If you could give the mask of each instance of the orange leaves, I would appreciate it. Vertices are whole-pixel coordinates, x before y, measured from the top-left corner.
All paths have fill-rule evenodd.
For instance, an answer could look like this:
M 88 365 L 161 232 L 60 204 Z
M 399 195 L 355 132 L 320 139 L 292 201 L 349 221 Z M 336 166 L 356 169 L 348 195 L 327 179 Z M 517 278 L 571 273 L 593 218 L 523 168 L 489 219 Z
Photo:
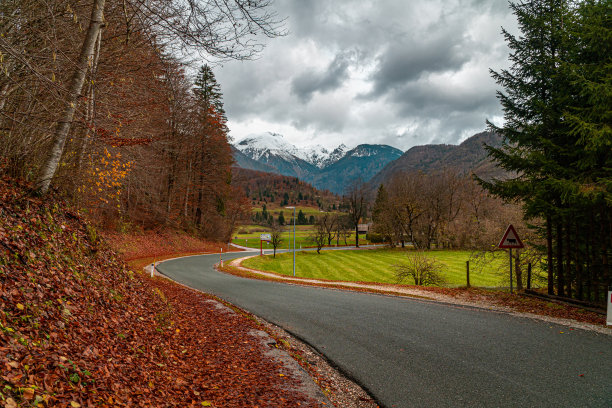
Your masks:
M 127 177 L 133 165 L 132 161 L 123 161 L 120 152 L 114 153 L 107 148 L 103 148 L 105 149 L 97 155 L 93 154 L 89 154 L 90 166 L 90 170 L 87 172 L 85 182 L 79 190 L 84 196 L 89 198 L 89 206 L 95 207 L 94 202 L 107 204 L 113 204 L 118 205 L 120 196 L 123 188 L 123 182 Z
M 13 191 L 0 179 L 3 215 L 0 219 L 0 230 L 11 232 L 0 235 L 0 247 L 12 248 L 10 254 L 0 253 L 0 347 L 0 388 L 4 407 L 31 406 L 59 406 L 73 408 L 95 406 L 201 406 L 220 407 L 317 405 L 293 390 L 294 380 L 288 375 L 281 377 L 279 365 L 267 359 L 262 345 L 249 335 L 255 323 L 240 315 L 229 315 L 208 302 L 209 297 L 162 279 L 150 280 L 145 276 L 128 272 L 105 243 L 98 243 L 96 252 L 92 252 L 93 236 L 80 216 L 65 211 L 49 194 L 44 203 L 31 200 L 23 206 L 23 191 Z M 27 249 L 34 257 L 24 255 Z

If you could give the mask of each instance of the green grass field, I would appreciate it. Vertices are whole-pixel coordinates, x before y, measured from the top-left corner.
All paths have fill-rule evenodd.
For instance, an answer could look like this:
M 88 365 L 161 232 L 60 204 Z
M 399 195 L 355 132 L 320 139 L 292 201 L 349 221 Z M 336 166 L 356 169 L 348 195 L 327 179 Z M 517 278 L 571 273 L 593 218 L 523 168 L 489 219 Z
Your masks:
M 261 226 L 255 225 L 241 226 L 231 241 L 238 245 L 245 246 L 251 248 L 259 248 L 260 244 L 259 240 L 262 233 L 269 233 L 271 229 Z M 310 237 L 313 234 L 314 226 L 310 225 L 296 225 L 296 249 L 316 246 Z M 293 226 L 285 225 L 281 244 L 279 248 L 282 249 L 293 248 Z M 354 233 L 346 241 L 348 246 L 355 245 Z M 364 235 L 360 235 L 359 240 L 360 244 L 366 245 L 369 244 Z M 264 243 L 263 245 L 264 249 L 272 249 L 272 245 Z M 339 245 L 345 246 L 344 240 L 340 238 Z M 335 238 L 332 242 L 332 246 L 336 245 Z
M 390 283 L 394 284 L 398 283 L 395 274 L 394 265 L 401 263 L 406 256 L 406 250 L 396 249 L 378 249 L 376 250 L 348 251 L 324 251 L 320 255 L 313 251 L 303 251 L 296 253 L 296 276 L 310 278 L 346 281 Z M 470 257 L 470 251 L 431 251 L 426 253 L 443 264 L 443 269 L 442 273 L 446 281 L 446 287 L 466 286 L 466 262 Z M 472 286 L 487 287 L 497 287 L 506 284 L 507 276 L 503 273 L 507 269 L 506 258 L 502 255 L 485 263 L 470 262 L 470 282 Z M 254 257 L 244 261 L 243 265 L 255 269 L 274 272 L 286 275 L 292 275 L 293 261 L 291 252 L 275 256 Z M 415 284 L 413 280 L 406 280 L 400 283 L 409 284 Z

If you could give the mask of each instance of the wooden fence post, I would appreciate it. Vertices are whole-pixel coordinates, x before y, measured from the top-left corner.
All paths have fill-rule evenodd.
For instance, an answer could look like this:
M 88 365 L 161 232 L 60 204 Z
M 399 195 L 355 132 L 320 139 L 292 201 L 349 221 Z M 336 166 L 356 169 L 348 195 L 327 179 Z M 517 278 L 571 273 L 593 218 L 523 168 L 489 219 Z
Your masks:
M 467 284 L 467 288 L 470 288 L 470 275 L 469 264 L 469 260 L 467 260 L 466 263 L 466 272 Z
M 531 289 L 531 273 L 532 267 L 531 263 L 528 263 L 527 276 L 527 289 Z

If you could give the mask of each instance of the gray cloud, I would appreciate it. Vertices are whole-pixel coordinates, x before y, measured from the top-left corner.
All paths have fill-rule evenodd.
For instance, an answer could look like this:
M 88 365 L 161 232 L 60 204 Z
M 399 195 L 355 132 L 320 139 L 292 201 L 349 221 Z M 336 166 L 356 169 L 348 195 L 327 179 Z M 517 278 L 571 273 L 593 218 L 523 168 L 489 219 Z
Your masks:
M 291 92 L 297 96 L 303 102 L 309 102 L 315 92 L 323 93 L 329 91 L 334 90 L 340 87 L 348 76 L 347 70 L 351 60 L 352 53 L 339 53 L 329 65 L 325 71 L 318 72 L 309 70 L 293 78 L 291 85 Z
M 416 144 L 435 142 L 455 143 L 483 129 L 486 118 L 500 117 L 500 108 L 495 96 L 496 87 L 487 70 L 507 67 L 507 50 L 500 32 L 501 25 L 516 33 L 516 24 L 505 1 L 477 0 L 382 0 L 374 1 L 352 0 L 286 0 L 275 3 L 278 13 L 287 17 L 288 37 L 271 40 L 257 61 L 230 62 L 214 70 L 224 93 L 225 108 L 232 127 L 240 132 L 279 131 L 294 143 L 320 143 L 330 147 L 341 142 L 351 145 L 369 142 L 390 144 L 404 150 Z M 239 138 L 247 134 L 234 133 L 234 137 Z
M 374 84 L 373 95 L 378 96 L 395 87 L 417 79 L 424 74 L 449 70 L 458 71 L 463 64 L 469 60 L 469 55 L 459 41 L 461 40 L 452 35 L 424 38 L 418 42 L 413 39 L 408 43 L 396 43 L 389 46 L 378 60 L 378 67 L 372 78 Z

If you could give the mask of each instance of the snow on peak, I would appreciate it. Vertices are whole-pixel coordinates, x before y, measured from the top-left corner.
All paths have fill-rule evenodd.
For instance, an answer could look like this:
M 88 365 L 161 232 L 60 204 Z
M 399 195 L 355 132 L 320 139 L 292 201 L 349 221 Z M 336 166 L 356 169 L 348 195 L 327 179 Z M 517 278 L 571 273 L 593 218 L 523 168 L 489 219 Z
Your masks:
M 385 147 L 378 145 L 370 145 L 364 144 L 356 147 L 349 152 L 352 157 L 367 157 L 374 156 L 381 153 L 381 151 Z
M 325 166 L 326 162 L 329 157 L 330 153 L 326 148 L 320 145 L 314 145 L 316 146 L 307 147 L 299 150 L 296 155 L 302 159 L 314 165 L 319 168 L 323 168 Z
M 262 158 L 267 158 L 273 155 L 280 156 L 286 160 L 293 161 L 297 158 L 301 159 L 319 168 L 323 168 L 343 157 L 346 153 L 348 149 L 343 143 L 331 152 L 321 145 L 317 145 L 303 148 L 299 148 L 285 140 L 282 134 L 268 132 L 259 134 L 251 134 L 236 143 L 235 147 L 243 153 L 255 160 Z
M 252 134 L 246 137 L 237 143 L 236 146 L 239 150 L 253 149 L 262 150 L 287 150 L 285 151 L 298 150 L 295 146 L 287 142 L 281 134 L 268 132 L 260 134 Z

